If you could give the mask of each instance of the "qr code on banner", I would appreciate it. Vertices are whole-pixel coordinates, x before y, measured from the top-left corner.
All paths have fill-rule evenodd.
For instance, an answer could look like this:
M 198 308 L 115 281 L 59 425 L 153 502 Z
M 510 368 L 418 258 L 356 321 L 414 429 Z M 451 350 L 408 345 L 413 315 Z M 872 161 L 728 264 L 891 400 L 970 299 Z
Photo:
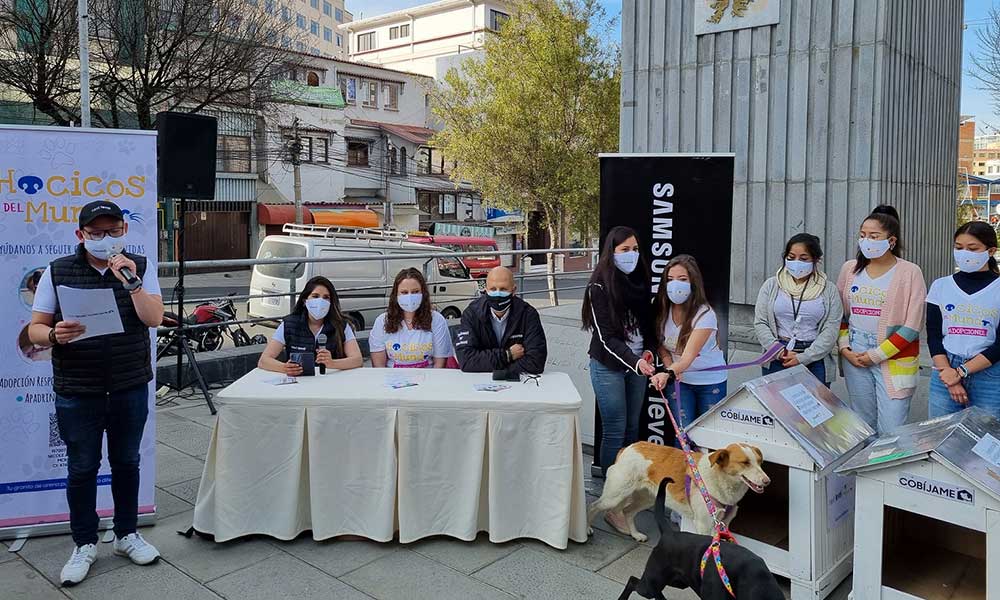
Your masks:
M 61 437 L 59 430 L 57 417 L 55 413 L 49 413 L 49 448 L 52 449 L 58 448 L 64 446 L 64 443 Z

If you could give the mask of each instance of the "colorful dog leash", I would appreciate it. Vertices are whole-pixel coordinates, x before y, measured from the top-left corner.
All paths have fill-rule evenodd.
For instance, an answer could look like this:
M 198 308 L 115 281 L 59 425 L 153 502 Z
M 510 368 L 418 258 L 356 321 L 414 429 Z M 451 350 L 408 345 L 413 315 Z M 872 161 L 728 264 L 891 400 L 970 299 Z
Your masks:
M 670 404 L 661 390 L 659 392 L 663 400 L 676 435 L 681 444 L 692 477 L 714 521 L 714 535 L 700 562 L 700 576 L 704 579 L 705 569 L 710 556 L 713 558 L 719 576 L 730 595 L 735 598 L 730 579 L 726 572 L 721 560 L 721 541 L 736 543 L 736 540 L 723 520 L 718 519 L 717 509 L 697 466 L 694 460 L 689 440 L 684 430 L 680 428 L 670 408 Z M 777 341 L 759 357 L 753 361 L 703 369 L 698 371 L 720 371 L 760 365 L 770 362 L 781 353 L 785 346 Z M 675 397 L 678 413 L 680 413 L 680 381 L 673 375 Z

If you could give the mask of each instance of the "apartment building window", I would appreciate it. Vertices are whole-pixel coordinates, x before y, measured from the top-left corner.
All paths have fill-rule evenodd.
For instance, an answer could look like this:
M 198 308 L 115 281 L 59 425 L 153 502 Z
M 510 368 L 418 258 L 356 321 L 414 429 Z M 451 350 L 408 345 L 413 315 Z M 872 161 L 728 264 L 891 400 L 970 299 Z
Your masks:
M 378 109 L 378 86 L 377 82 L 371 81 L 364 81 L 362 87 L 365 93 L 365 97 L 363 102 L 363 106 Z
M 391 175 L 398 175 L 398 153 L 396 147 L 391 147 L 389 150 L 389 169 Z
M 282 48 L 287 49 L 291 48 L 291 39 L 290 37 L 286 35 L 282 35 L 282 40 L 281 44 Z
M 264 9 L 267 15 L 275 15 L 275 0 L 264 0 Z
M 311 21 L 310 24 L 310 34 L 318 37 L 319 35 L 319 23 L 316 21 Z
M 369 166 L 369 142 L 364 140 L 349 140 L 347 142 L 347 162 L 348 166 Z
M 410 26 L 408 23 L 403 25 L 395 26 L 390 28 L 389 32 L 389 36 L 390 40 L 402 38 L 409 37 L 409 32 Z
M 398 110 L 399 84 L 393 83 L 383 83 L 384 103 L 384 108 L 391 110 Z
M 217 163 L 216 170 L 221 172 L 236 173 L 251 173 L 251 140 L 250 136 L 220 135 L 217 138 Z
M 306 80 L 307 86 L 314 87 L 318 87 L 320 84 L 320 76 L 315 72 L 311 71 L 307 73 Z M 313 48 L 317 51 L 318 54 L 318 49 Z
M 329 162 L 328 148 L 329 142 L 327 134 L 319 132 L 299 136 L 299 158 L 300 162 L 305 163 L 323 164 Z M 291 148 L 293 137 L 290 130 L 285 129 L 282 136 L 287 148 Z
M 296 24 L 298 28 L 302 29 L 306 29 L 306 20 L 303 14 L 297 13 L 296 16 Z
M 310 4 L 311 8 L 319 10 L 319 0 L 310 0 Z
M 406 147 L 400 147 L 400 154 L 399 158 L 400 162 L 400 169 L 399 173 L 404 176 L 407 175 L 408 170 L 407 161 L 407 152 Z
M 287 23 L 291 21 L 291 16 L 290 9 L 287 7 L 283 6 L 281 10 L 282 12 L 282 20 Z
M 342 95 L 346 103 L 352 105 L 356 104 L 356 78 L 344 76 L 338 76 L 338 83 Z
M 357 51 L 361 52 L 375 49 L 375 32 L 368 32 L 370 33 L 360 34 L 357 37 Z
M 499 31 L 504 22 L 510 18 L 510 15 L 496 10 L 490 9 L 489 28 L 494 31 Z
M 331 16 L 332 12 L 332 5 L 328 2 L 324 2 L 323 5 L 323 14 L 326 16 Z
M 340 8 L 336 8 L 335 11 L 335 20 L 338 22 L 343 22 L 344 18 L 343 12 Z
M 336 34 L 336 44 L 338 47 L 342 47 L 342 35 L 340 34 Z
M 247 0 L 247 4 L 248 4 L 252 6 L 258 6 L 258 0 Z
M 324 27 L 323 34 L 323 38 L 325 42 L 332 42 L 333 36 L 332 30 L 330 28 Z
M 296 51 L 304 53 L 306 50 L 306 46 L 304 42 L 296 42 Z

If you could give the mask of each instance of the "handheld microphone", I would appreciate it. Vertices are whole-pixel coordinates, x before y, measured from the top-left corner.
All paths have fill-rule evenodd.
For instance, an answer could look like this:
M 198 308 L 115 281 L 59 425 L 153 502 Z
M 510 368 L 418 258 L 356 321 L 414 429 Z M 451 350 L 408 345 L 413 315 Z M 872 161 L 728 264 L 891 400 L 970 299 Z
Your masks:
M 327 337 L 324 333 L 320 333 L 316 338 L 317 350 L 321 349 L 325 349 L 327 341 Z M 320 375 L 325 375 L 326 371 L 326 365 L 318 362 L 319 371 Z
M 137 289 L 141 284 L 140 279 L 127 267 L 121 267 L 119 271 L 126 281 L 123 285 L 124 289 L 131 291 Z M 123 245 L 120 243 L 114 243 L 109 254 L 109 258 L 117 256 L 121 254 L 123 250 Z

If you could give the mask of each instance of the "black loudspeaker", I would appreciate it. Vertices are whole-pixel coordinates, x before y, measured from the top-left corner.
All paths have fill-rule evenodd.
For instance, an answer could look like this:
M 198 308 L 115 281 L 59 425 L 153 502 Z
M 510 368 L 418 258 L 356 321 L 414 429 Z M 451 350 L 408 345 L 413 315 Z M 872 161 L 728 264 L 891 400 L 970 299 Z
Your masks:
M 159 197 L 199 200 L 214 200 L 215 190 L 217 121 L 215 117 L 180 112 L 161 112 L 156 116 L 157 138 L 158 193 Z

